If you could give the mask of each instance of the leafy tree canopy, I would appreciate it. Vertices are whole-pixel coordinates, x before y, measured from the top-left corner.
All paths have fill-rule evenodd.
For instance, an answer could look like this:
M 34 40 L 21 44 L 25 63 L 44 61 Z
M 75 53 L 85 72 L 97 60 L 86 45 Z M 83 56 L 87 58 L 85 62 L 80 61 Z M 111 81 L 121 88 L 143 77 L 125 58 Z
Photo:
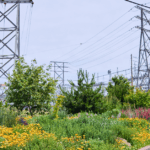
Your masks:
M 69 82 L 71 86 L 71 91 L 67 91 L 61 87 L 60 88 L 63 96 L 64 95 L 65 97 L 63 103 L 62 102 L 63 107 L 65 107 L 68 112 L 74 114 L 82 111 L 87 112 L 92 111 L 95 113 L 99 112 L 100 111 L 99 106 L 101 104 L 102 96 L 103 98 L 103 93 L 100 86 L 96 89 L 93 88 L 93 86 L 95 83 L 94 75 L 92 75 L 92 78 L 90 82 L 89 77 L 87 71 L 85 72 L 81 70 L 78 73 L 77 71 L 78 77 L 78 81 L 76 86 L 72 81 L 69 81 Z
M 129 94 L 129 90 L 134 88 L 130 86 L 130 82 L 125 78 L 122 76 L 116 76 L 112 78 L 113 84 L 109 82 L 109 84 L 107 88 L 106 89 L 108 93 L 108 96 L 115 96 L 120 100 L 122 104 L 125 102 L 124 98 L 126 94 Z
M 50 106 L 50 102 L 54 99 L 54 94 L 56 89 L 55 89 L 57 81 L 50 77 L 50 74 L 45 71 L 44 70 L 44 65 L 40 66 L 35 66 L 35 64 L 37 64 L 36 60 L 32 60 L 31 65 L 32 66 L 27 65 L 25 62 L 23 57 L 20 57 L 20 60 L 16 61 L 15 64 L 15 68 L 12 75 L 8 77 L 8 83 L 5 83 L 8 88 L 8 90 L 6 92 L 6 99 L 8 103 L 14 103 L 14 105 L 20 112 L 24 106 L 28 106 L 30 111 L 32 117 L 35 111 L 34 106 L 36 106 L 36 112 L 38 112 L 42 110 L 42 108 L 44 108 Z M 49 65 L 46 70 L 49 71 L 50 67 Z

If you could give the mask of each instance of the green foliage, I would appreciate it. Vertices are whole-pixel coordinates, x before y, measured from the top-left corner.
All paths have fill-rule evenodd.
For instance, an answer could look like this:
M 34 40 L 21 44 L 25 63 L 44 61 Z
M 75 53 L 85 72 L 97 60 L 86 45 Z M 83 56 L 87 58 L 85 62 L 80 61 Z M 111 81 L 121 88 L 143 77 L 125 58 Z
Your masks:
M 132 109 L 131 108 L 131 104 L 128 102 L 124 102 L 122 108 L 124 110 Z M 126 101 L 126 98 L 125 99 Z
M 108 118 L 109 116 L 109 118 L 112 117 L 112 114 L 116 119 L 119 114 L 120 113 L 122 112 L 118 109 L 116 108 L 109 111 L 104 112 L 106 113 L 102 113 L 102 117 Z
M 31 116 L 33 116 L 35 112 L 36 111 L 36 112 L 43 111 L 41 110 L 48 106 L 49 106 L 54 97 L 53 95 L 55 91 L 56 81 L 51 78 L 49 73 L 46 73 L 43 68 L 45 67 L 43 66 L 35 66 L 35 64 L 37 64 L 36 60 L 33 60 L 30 66 L 26 64 L 23 57 L 21 57 L 19 61 L 16 61 L 12 76 L 9 76 L 8 79 L 9 83 L 5 83 L 8 88 L 8 89 L 6 92 L 6 98 L 7 102 L 12 103 L 14 103 L 14 105 L 20 112 L 24 106 L 28 106 L 30 109 L 31 107 L 30 112 Z M 49 71 L 50 67 L 49 65 L 46 70 Z M 36 109 L 34 107 L 36 104 Z
M 117 132 L 118 137 L 120 137 L 126 139 L 129 143 L 133 144 L 132 141 L 132 136 L 130 135 L 133 135 L 137 133 L 137 130 L 132 128 L 128 128 L 127 126 L 117 125 L 118 126 L 114 125 L 113 124 L 112 129 L 113 131 Z
M 0 125 L 3 126 L 3 125 L 7 127 L 14 127 L 12 126 L 17 124 L 16 119 L 16 118 L 18 114 L 17 109 L 15 107 L 11 107 L 11 108 L 10 110 L 10 106 L 6 107 L 2 106 L 4 107 L 0 107 Z
M 69 81 L 69 82 L 72 87 L 71 86 L 71 91 L 67 91 L 64 89 L 60 87 L 63 96 L 64 95 L 65 97 L 63 103 L 62 102 L 63 107 L 65 107 L 68 112 L 74 114 L 82 111 L 87 112 L 92 111 L 95 113 L 102 112 L 104 111 L 103 107 L 104 107 L 106 102 L 104 101 L 102 101 L 103 95 L 103 91 L 101 90 L 101 86 L 94 90 L 93 87 L 93 86 L 95 83 L 94 75 L 92 75 L 92 78 L 90 82 L 89 81 L 89 76 L 87 72 L 87 70 L 85 74 L 84 75 L 84 71 L 80 70 L 78 73 L 78 86 L 76 87 L 74 83 L 71 81 Z
M 57 97 L 56 103 L 53 109 L 55 109 L 53 111 L 53 115 L 57 120 L 58 116 L 58 112 L 61 107 L 62 107 L 62 103 L 64 98 L 64 96 L 60 95 Z
M 101 107 L 102 110 L 102 108 L 106 110 L 102 112 L 108 111 L 112 111 L 110 110 L 116 109 L 120 110 L 122 107 L 121 103 L 120 102 L 116 96 L 105 96 L 107 97 L 103 97 L 102 99 L 104 106 L 102 106 L 104 107 L 98 106 Z
M 133 109 L 135 104 L 135 108 L 143 107 L 148 108 L 150 107 L 150 90 L 147 92 L 144 91 L 144 90 L 136 88 L 136 89 L 135 93 L 134 90 L 129 90 L 129 94 L 125 96 L 125 101 L 130 103 L 131 104 L 131 108 Z
M 108 115 L 104 117 L 100 115 L 96 115 L 92 113 L 88 114 L 87 113 L 83 113 L 79 114 L 82 115 L 77 119 L 63 119 L 53 120 L 49 119 L 52 117 L 44 116 L 40 117 L 37 119 L 40 124 L 44 130 L 50 133 L 54 132 L 56 136 L 60 141 L 61 137 L 70 137 L 73 135 L 77 134 L 82 137 L 84 135 L 85 135 L 85 139 L 88 140 L 91 138 L 94 139 L 99 139 L 104 141 L 105 142 L 114 143 L 117 136 L 118 136 L 116 131 L 115 133 L 112 129 L 113 124 L 117 125 L 116 126 L 121 124 L 121 122 L 119 122 L 116 120 L 114 120 L 108 119 Z
M 126 114 L 121 113 L 121 118 L 128 118 L 128 116 L 124 115 Z
M 2 100 L 0 103 L 0 109 L 3 105 Z
M 114 84 L 114 85 L 111 83 L 109 83 L 108 87 L 106 89 L 108 93 L 109 98 L 111 96 L 115 96 L 120 100 L 122 105 L 123 105 L 123 102 L 125 102 L 124 97 L 125 95 L 129 93 L 129 89 L 133 89 L 134 88 L 130 86 L 130 82 L 128 82 L 128 80 L 122 76 L 116 76 L 112 78 L 112 80 Z
M 47 139 L 42 138 L 40 139 L 36 136 L 35 135 L 33 139 L 28 141 L 25 147 L 19 146 L 21 147 L 14 146 L 3 148 L 3 150 L 42 150 L 40 149 L 47 150 L 64 150 L 64 149 L 61 143 L 59 142 L 58 142 L 52 138 L 51 137 Z
M 59 150 L 63 150 L 63 147 L 61 143 L 59 142 L 58 142 L 52 138 L 51 137 L 47 139 L 43 139 L 42 137 L 42 139 L 36 138 L 36 135 L 35 138 L 31 141 L 28 142 L 26 148 L 25 146 L 22 150 L 34 149 L 33 148 L 33 146 L 35 150 L 42 150 L 40 149 L 47 150 L 52 150 L 56 149 Z

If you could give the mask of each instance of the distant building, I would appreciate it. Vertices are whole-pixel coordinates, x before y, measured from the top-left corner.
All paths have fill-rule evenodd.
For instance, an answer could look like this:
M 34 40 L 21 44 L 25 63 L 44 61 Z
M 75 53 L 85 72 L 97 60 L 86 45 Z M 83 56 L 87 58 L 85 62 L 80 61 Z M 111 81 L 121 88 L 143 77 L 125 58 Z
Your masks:
M 2 89 L 7 86 L 4 84 L 0 84 L 0 89 Z

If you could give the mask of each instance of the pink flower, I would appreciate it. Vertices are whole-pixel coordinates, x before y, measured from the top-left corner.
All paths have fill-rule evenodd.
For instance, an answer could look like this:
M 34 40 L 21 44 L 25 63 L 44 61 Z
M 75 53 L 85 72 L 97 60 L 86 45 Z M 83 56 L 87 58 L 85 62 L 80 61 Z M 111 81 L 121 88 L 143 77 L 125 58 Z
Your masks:
M 150 109 L 149 109 L 147 111 L 150 115 Z
M 139 119 L 139 112 L 136 112 L 136 115 Z

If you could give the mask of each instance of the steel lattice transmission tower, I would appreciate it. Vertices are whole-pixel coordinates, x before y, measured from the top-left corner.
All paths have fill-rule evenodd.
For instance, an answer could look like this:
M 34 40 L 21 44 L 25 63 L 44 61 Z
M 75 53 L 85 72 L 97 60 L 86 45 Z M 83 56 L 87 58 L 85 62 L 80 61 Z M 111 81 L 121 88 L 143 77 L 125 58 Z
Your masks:
M 4 60 L 4 63 L 2 64 L 0 64 L 0 78 L 4 75 L 7 79 L 8 75 L 8 71 L 14 66 L 15 61 L 16 60 L 18 60 L 20 56 L 20 4 L 23 3 L 29 3 L 33 4 L 33 1 L 31 0 L 0 0 L 0 4 L 12 4 L 12 5 L 9 9 L 4 12 L 3 13 L 0 9 L 0 50 L 1 52 L 4 48 L 4 54 L 0 55 L 0 60 Z M 13 20 L 11 17 L 13 16 L 9 16 L 16 10 L 17 10 L 16 22 L 15 24 Z M 5 21 L 3 20 L 7 21 L 7 25 L 6 27 L 2 27 L 2 21 Z M 10 45 L 9 45 L 14 39 L 15 48 Z M 9 65 L 12 59 L 14 62 Z M 5 33 L 3 37 L 2 35 L 2 32 Z
M 147 17 L 145 13 L 149 13 L 150 15 L 150 11 L 146 8 L 150 9 L 150 7 L 146 6 L 147 5 L 140 4 L 130 0 L 124 0 L 126 1 L 137 5 L 136 8 L 141 10 L 141 17 L 137 16 L 136 17 L 136 18 L 141 20 L 141 27 L 137 26 L 137 28 L 141 30 L 140 44 L 139 53 L 138 70 L 137 77 L 134 79 L 137 79 L 137 85 L 135 86 L 139 87 L 137 88 L 142 87 L 144 91 L 145 89 L 146 91 L 150 89 L 150 70 L 148 60 L 149 55 L 150 57 L 150 49 L 148 44 L 147 46 L 146 36 L 148 39 L 148 41 L 150 41 L 150 37 L 148 36 L 148 32 L 150 32 L 150 30 L 145 29 L 144 26 L 144 22 L 146 22 L 146 24 L 150 25 L 150 22 Z M 141 7 L 138 6 L 143 6 Z
M 64 64 L 68 62 L 60 62 L 54 61 L 49 61 L 54 64 L 52 65 L 54 66 L 52 66 L 54 70 L 52 70 L 54 73 L 54 79 L 58 80 L 58 85 L 63 86 L 64 86 L 64 78 L 65 80 L 64 73 L 69 71 L 65 71 L 65 68 L 69 68 L 65 66 L 66 65 Z
M 150 70 L 148 60 L 149 55 L 150 57 L 150 51 L 148 43 L 147 45 L 147 41 L 146 39 L 150 40 L 150 37 L 148 36 L 148 32 L 150 32 L 150 30 L 144 28 L 144 23 L 148 24 L 149 25 L 150 25 L 150 21 L 148 19 L 146 15 L 146 13 L 149 13 L 150 15 L 150 11 L 147 10 L 138 6 L 135 7 L 138 9 L 140 9 L 141 13 L 141 16 L 136 16 L 136 18 L 141 20 L 141 27 L 137 26 L 136 28 L 140 29 L 141 31 L 140 43 L 139 52 L 138 68 L 137 83 L 137 87 L 142 87 L 142 89 L 147 91 L 148 90 L 150 89 Z

